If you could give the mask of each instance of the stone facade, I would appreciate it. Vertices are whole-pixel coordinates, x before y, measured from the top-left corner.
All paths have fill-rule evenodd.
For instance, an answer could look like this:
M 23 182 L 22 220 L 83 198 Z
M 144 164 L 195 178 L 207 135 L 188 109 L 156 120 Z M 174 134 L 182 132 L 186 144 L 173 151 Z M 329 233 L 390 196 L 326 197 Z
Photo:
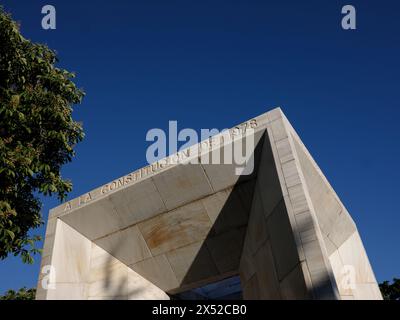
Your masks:
M 277 108 L 231 129 L 229 134 L 241 140 L 240 134 L 248 127 L 254 128 L 254 150 L 250 156 L 254 159 L 254 172 L 249 175 L 236 175 L 234 164 L 211 164 L 204 161 L 187 164 L 160 161 L 111 182 L 51 210 L 49 216 L 42 259 L 42 270 L 52 270 L 40 274 L 37 290 L 37 299 L 168 299 L 175 294 L 239 275 L 243 299 L 382 299 L 379 289 L 354 221 L 282 112 Z M 200 147 L 207 148 L 208 155 L 226 148 L 226 144 L 217 144 L 222 134 L 172 156 L 189 159 L 192 151 Z M 42 285 L 50 282 L 50 289 Z

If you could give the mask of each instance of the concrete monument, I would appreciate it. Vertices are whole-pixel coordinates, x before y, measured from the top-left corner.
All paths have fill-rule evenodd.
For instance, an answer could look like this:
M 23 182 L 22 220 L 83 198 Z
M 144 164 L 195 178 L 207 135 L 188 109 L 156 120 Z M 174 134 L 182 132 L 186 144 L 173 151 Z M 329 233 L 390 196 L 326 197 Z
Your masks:
M 234 163 L 216 164 L 205 161 L 190 164 L 160 161 L 115 180 L 51 210 L 48 220 L 36 299 L 303 299 L 382 299 L 379 289 L 354 221 L 282 112 L 278 107 L 231 129 L 228 134 L 240 140 L 247 127 L 253 129 L 254 147 L 251 156 L 254 161 L 254 171 L 247 175 L 236 175 Z M 223 135 L 217 135 L 172 157 L 190 157 L 190 152 L 200 147 L 204 150 L 222 152 L 229 144 L 221 143 Z

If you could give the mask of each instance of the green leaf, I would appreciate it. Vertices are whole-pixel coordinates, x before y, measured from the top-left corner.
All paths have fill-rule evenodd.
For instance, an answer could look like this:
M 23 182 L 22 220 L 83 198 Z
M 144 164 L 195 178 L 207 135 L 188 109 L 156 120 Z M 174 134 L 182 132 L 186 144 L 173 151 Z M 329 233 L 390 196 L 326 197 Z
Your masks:
M 13 232 L 10 230 L 5 229 L 4 231 L 8 234 L 12 241 L 13 239 L 14 241 L 15 236 L 14 232 Z

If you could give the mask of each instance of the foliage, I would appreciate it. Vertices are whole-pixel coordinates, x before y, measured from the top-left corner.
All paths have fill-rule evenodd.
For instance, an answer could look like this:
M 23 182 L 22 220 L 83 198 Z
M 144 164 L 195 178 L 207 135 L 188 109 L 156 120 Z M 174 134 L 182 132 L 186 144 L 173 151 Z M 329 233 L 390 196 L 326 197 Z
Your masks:
M 385 281 L 379 284 L 380 289 L 383 297 L 386 300 L 400 300 L 400 279 L 394 278 L 393 279 L 393 283 L 391 284 L 390 285 L 389 281 Z
M 25 286 L 17 291 L 12 290 L 8 290 L 3 296 L 0 296 L 0 300 L 35 300 L 36 289 L 32 288 L 31 289 L 27 289 Z
M 40 237 L 30 235 L 30 231 L 43 223 L 40 211 L 41 207 L 40 194 L 49 195 L 56 194 L 61 201 L 72 188 L 71 182 L 62 178 L 60 172 L 62 165 L 71 161 L 74 154 L 73 146 L 84 138 L 81 125 L 72 119 L 72 106 L 81 102 L 84 94 L 72 81 L 74 74 L 56 67 L 57 60 L 56 53 L 45 45 L 33 43 L 20 34 L 19 27 L 0 6 L 0 206 L 0 259 L 6 258 L 9 254 L 20 255 L 23 261 L 29 263 L 33 262 L 32 255 L 40 251 L 34 247 Z

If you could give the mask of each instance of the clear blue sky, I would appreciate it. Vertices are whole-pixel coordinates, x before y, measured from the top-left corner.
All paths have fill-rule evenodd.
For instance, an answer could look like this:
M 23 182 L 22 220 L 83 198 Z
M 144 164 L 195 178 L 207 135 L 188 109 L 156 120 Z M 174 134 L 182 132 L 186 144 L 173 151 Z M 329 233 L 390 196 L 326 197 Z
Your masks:
M 77 72 L 77 82 L 88 93 L 81 106 L 76 107 L 75 118 L 85 123 L 86 139 L 77 148 L 77 158 L 63 169 L 63 175 L 74 182 L 72 198 L 145 165 L 146 133 L 151 128 L 167 128 L 169 120 L 178 120 L 178 128 L 226 128 L 262 113 L 275 106 L 281 106 L 352 215 L 357 224 L 378 281 L 400 276 L 399 218 L 400 172 L 399 168 L 400 142 L 399 118 L 400 114 L 400 1 L 362 0 L 333 1 L 329 0 L 199 1 L 151 1 L 28 0 L 0 1 L 20 24 L 23 35 L 36 42 L 46 43 L 59 52 L 60 66 Z M 0 293 L 7 289 L 36 286 L 40 256 L 32 266 L 22 264 L 19 258 L 12 257 L 0 262 Z M 340 27 L 341 7 L 350 3 L 357 8 L 357 31 L 345 31 Z M 50 31 L 41 30 L 41 7 L 50 3 L 57 8 L 57 29 Z M 56 199 L 45 199 L 43 209 L 45 219 L 50 208 L 57 205 Z M 44 226 L 36 232 L 44 235 Z

